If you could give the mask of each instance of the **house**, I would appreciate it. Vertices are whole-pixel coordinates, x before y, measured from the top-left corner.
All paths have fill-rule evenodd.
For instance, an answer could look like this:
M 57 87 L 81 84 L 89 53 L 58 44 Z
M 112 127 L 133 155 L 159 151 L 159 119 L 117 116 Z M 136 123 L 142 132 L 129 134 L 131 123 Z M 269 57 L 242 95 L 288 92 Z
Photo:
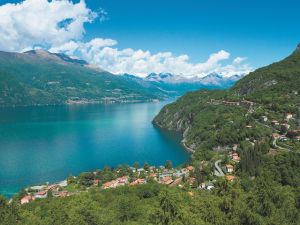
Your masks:
M 227 181 L 231 182 L 235 180 L 237 178 L 235 176 L 231 175 L 227 175 L 226 178 Z
M 229 164 L 226 164 L 226 172 L 228 173 L 232 173 L 233 171 L 233 167 L 234 169 L 233 165 Z
M 289 120 L 293 118 L 293 117 L 292 113 L 287 113 L 285 118 L 287 119 L 285 120 Z
M 198 188 L 199 189 L 205 189 L 206 188 L 206 184 L 204 182 L 200 184 Z
M 113 181 L 107 182 L 102 185 L 102 188 L 105 189 L 112 188 L 116 188 L 118 184 L 118 181 L 114 180 Z
M 266 116 L 261 116 L 261 121 L 263 122 L 267 122 L 268 121 L 268 117 Z
M 46 185 L 41 185 L 39 186 L 33 186 L 28 189 L 30 189 L 37 192 L 40 191 L 44 190 L 46 187 Z
M 161 179 L 159 183 L 168 185 L 172 183 L 173 181 L 172 177 L 168 176 L 167 176 L 165 177 L 164 177 Z
M 34 194 L 35 199 L 36 198 L 41 198 L 39 199 L 47 198 L 47 192 L 45 191 L 40 191 Z
M 156 182 L 157 180 L 157 174 L 153 173 L 152 172 L 149 176 L 149 178 L 151 178 L 155 180 Z
M 300 141 L 300 136 L 296 136 L 295 139 L 295 140 Z
M 190 177 L 187 182 L 190 184 L 188 185 L 193 185 L 195 183 L 196 179 L 192 177 Z
M 171 187 L 173 187 L 177 186 L 181 183 L 182 179 L 181 177 L 176 179 L 175 179 L 173 183 L 170 184 Z
M 55 184 L 51 185 L 50 185 L 45 188 L 46 191 L 51 191 L 58 190 L 59 186 Z
M 20 200 L 22 201 L 20 201 L 22 205 L 25 204 L 26 204 L 36 199 L 34 198 L 36 197 L 29 195 L 25 196 Z
M 150 172 L 154 172 L 156 170 L 155 166 L 150 166 L 149 168 Z
M 212 185 L 208 185 L 206 188 L 206 190 L 210 190 L 214 188 L 214 186 Z
M 136 172 L 136 168 L 134 167 L 129 167 L 129 168 L 132 172 Z
M 129 182 L 129 177 L 127 176 L 122 176 L 124 177 L 117 178 L 116 181 L 118 182 L 118 186 L 128 184 Z
M 206 190 L 210 190 L 214 188 L 214 186 L 210 181 L 207 185 Z
M 61 197 L 65 197 L 69 196 L 69 195 L 68 191 L 62 191 L 58 193 L 58 196 Z
M 144 168 L 141 168 L 137 169 L 137 172 L 140 173 L 145 171 Z
M 246 125 L 246 128 L 252 128 L 252 125 Z
M 281 136 L 279 134 L 275 133 L 272 134 L 273 139 L 277 139 Z
M 271 121 L 272 125 L 278 126 L 279 124 L 280 123 L 276 120 L 273 120 Z
M 236 151 L 238 147 L 238 144 L 234 144 L 232 148 L 233 151 Z
M 130 186 L 134 186 L 142 184 L 146 184 L 146 180 L 144 179 L 139 179 L 141 178 L 138 179 L 134 181 L 129 184 Z
M 94 186 L 98 186 L 100 182 L 100 181 L 101 180 L 98 179 L 94 180 L 93 184 Z
M 185 168 L 189 171 L 193 171 L 194 169 L 194 167 L 192 166 L 188 166 Z
M 240 162 L 240 158 L 238 154 L 239 153 L 233 153 L 232 156 L 233 161 L 238 162 Z

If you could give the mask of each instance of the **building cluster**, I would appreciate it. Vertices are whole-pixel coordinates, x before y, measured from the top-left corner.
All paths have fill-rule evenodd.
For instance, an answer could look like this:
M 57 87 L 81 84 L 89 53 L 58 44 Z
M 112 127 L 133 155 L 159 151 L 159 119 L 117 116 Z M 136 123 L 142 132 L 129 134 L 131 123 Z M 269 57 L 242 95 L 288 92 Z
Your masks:
M 53 197 L 65 197 L 70 195 L 70 193 L 61 189 L 65 188 L 67 186 L 67 182 L 65 179 L 64 181 L 57 183 L 49 185 L 47 184 L 48 185 L 33 186 L 26 189 L 25 190 L 27 194 L 21 198 L 20 202 L 21 204 L 25 204 L 35 200 L 38 199 L 43 199 L 48 197 L 48 196 L 50 192 Z
M 158 168 L 154 167 L 150 167 L 149 170 L 144 170 L 146 169 L 142 168 L 137 169 L 133 167 L 130 167 L 133 173 L 136 173 L 138 177 L 142 173 L 144 173 L 145 178 L 138 178 L 131 180 L 129 176 L 124 176 L 111 181 L 107 182 L 102 185 L 102 189 L 114 188 L 125 185 L 134 186 L 142 184 L 146 184 L 149 180 L 152 180 L 157 182 L 161 184 L 173 186 L 179 186 L 184 178 L 186 178 L 190 183 L 193 181 L 190 181 L 191 177 L 189 177 L 190 173 L 194 170 L 194 166 L 187 166 L 186 168 L 176 169 L 174 168 L 168 169 L 162 166 Z
M 237 151 L 238 145 L 239 144 L 234 144 L 231 151 L 229 151 L 228 155 L 231 160 L 235 163 L 239 163 L 241 159 Z M 234 165 L 233 165 L 229 163 L 225 165 L 225 172 L 228 174 L 225 176 L 226 180 L 230 181 L 230 182 L 235 180 L 237 178 L 232 174 L 234 171 Z
M 287 141 L 294 139 L 294 140 L 299 141 L 300 141 L 300 130 L 292 130 L 291 128 L 290 121 L 294 119 L 293 114 L 291 113 L 287 113 L 282 121 L 274 120 L 270 121 L 271 125 L 275 128 L 277 129 L 281 128 L 281 132 L 286 134 L 281 134 L 281 135 L 277 133 L 273 133 L 272 136 L 274 140 Z M 268 120 L 269 119 L 265 116 L 262 116 L 261 119 L 262 122 L 267 122 Z M 292 137 L 288 137 L 286 133 L 290 133 Z

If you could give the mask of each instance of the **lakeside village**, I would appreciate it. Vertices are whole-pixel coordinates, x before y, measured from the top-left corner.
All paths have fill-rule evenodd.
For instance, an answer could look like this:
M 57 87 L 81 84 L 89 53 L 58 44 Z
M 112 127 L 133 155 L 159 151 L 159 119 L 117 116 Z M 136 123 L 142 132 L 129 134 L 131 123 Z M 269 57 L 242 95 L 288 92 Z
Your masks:
M 74 176 L 69 176 L 66 180 L 56 183 L 29 187 L 19 193 L 18 198 L 20 204 L 26 204 L 37 199 L 43 199 L 51 197 L 61 198 L 78 194 L 82 192 L 86 192 L 92 189 L 105 189 L 116 188 L 122 186 L 136 186 L 154 182 L 171 187 L 187 188 L 191 189 L 189 193 L 192 195 L 192 189 L 210 190 L 214 188 L 214 184 L 216 181 L 215 176 L 224 176 L 230 182 L 234 181 L 237 178 L 233 175 L 235 165 L 241 160 L 237 152 L 237 145 L 234 145 L 232 149 L 229 153 L 232 162 L 220 167 L 216 161 L 215 165 L 216 167 L 210 175 L 211 180 L 205 181 L 202 167 L 198 169 L 191 165 L 186 165 L 173 169 L 171 161 L 166 161 L 165 166 L 158 166 L 160 167 L 151 166 L 145 163 L 143 167 L 139 167 L 139 163 L 135 163 L 133 167 L 130 167 L 126 165 L 120 166 L 116 169 L 112 169 L 107 167 L 102 170 L 98 170 L 93 172 L 89 172 L 83 173 L 76 177 Z M 210 162 L 202 161 L 201 164 L 203 167 L 207 166 Z
M 38 186 L 34 186 L 27 188 L 19 193 L 16 197 L 20 204 L 26 204 L 38 199 L 43 199 L 51 197 L 61 198 L 78 194 L 82 192 L 86 192 L 92 189 L 105 189 L 116 188 L 122 186 L 136 186 L 154 182 L 171 187 L 187 188 L 189 194 L 193 196 L 193 190 L 198 189 L 198 190 L 209 191 L 213 189 L 218 177 L 223 177 L 229 182 L 233 182 L 238 179 L 236 169 L 241 159 L 239 152 L 239 144 L 235 144 L 230 147 L 227 146 L 225 151 L 212 162 L 208 161 L 201 161 L 201 163 L 196 165 L 184 165 L 180 167 L 173 168 L 171 161 L 167 161 L 165 165 L 157 167 L 151 166 L 146 163 L 141 168 L 137 162 L 131 167 L 124 165 L 114 169 L 107 167 L 102 170 L 98 170 L 93 172 L 85 172 L 76 177 L 71 175 L 65 180 L 57 183 Z M 276 120 L 269 121 L 266 116 L 262 116 L 258 122 L 267 127 L 273 130 L 272 139 L 272 147 L 281 150 L 287 150 L 292 152 L 290 143 L 296 143 L 297 149 L 300 142 L 300 130 L 290 130 L 294 126 L 296 121 L 292 114 L 288 113 L 281 123 Z M 247 129 L 251 129 L 252 125 L 247 125 Z M 285 145 L 281 144 L 285 141 Z

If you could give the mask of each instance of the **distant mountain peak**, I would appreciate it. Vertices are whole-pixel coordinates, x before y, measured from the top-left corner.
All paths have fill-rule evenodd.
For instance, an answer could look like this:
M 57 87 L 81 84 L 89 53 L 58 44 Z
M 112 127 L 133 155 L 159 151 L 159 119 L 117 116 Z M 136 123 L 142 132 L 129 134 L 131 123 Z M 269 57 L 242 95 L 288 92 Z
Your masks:
M 53 54 L 43 49 L 35 49 L 37 50 L 32 50 L 24 52 L 24 54 L 28 54 L 37 55 L 43 57 L 51 57 L 52 59 L 53 55 Z
M 24 52 L 24 54 L 28 54 L 36 56 L 42 58 L 57 61 L 55 62 L 66 63 L 70 63 L 78 65 L 92 67 L 84 60 L 73 58 L 65 54 L 61 53 L 52 53 L 46 50 L 42 49 L 35 49 L 37 50 L 32 50 Z

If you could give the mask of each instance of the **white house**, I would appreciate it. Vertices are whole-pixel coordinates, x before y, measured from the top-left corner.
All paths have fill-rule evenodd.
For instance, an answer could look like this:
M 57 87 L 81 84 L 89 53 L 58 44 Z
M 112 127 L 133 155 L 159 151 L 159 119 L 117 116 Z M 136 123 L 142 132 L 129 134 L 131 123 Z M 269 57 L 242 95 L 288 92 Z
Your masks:
M 294 117 L 293 116 L 291 113 L 287 113 L 286 116 L 286 120 L 288 120 Z
M 235 168 L 230 164 L 226 164 L 226 172 L 228 173 L 232 173 L 233 172 L 233 168 Z

